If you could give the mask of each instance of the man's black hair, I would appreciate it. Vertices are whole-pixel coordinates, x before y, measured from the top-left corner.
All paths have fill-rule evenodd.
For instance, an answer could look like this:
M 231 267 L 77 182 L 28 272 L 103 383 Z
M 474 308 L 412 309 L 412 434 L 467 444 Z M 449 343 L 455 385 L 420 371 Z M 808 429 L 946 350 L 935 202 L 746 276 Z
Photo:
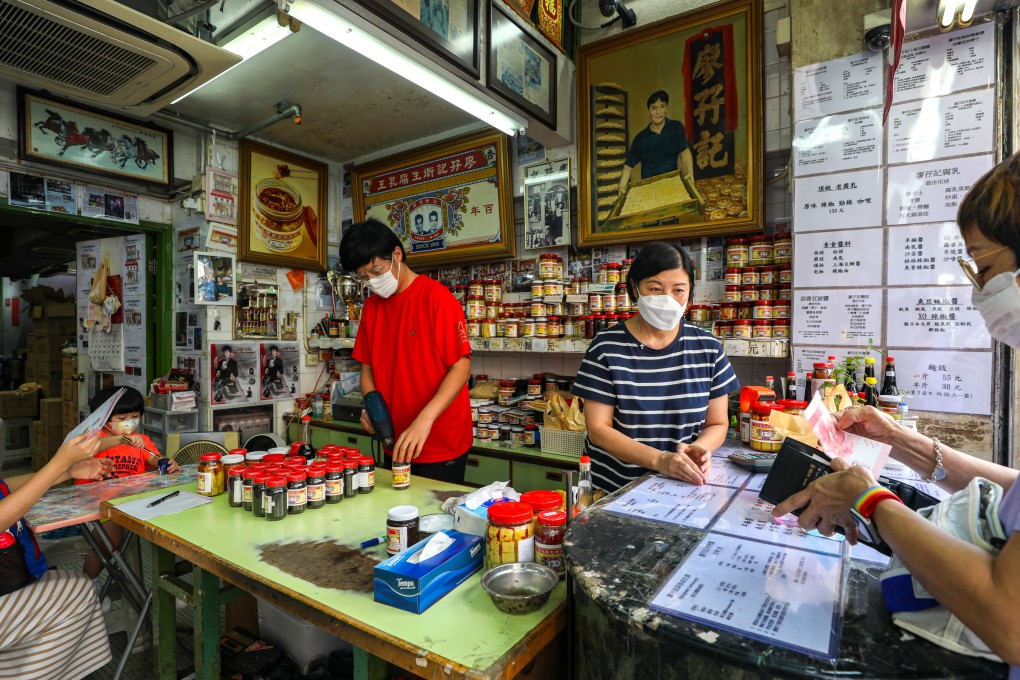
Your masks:
M 646 108 L 650 108 L 655 102 L 660 101 L 668 105 L 669 103 L 669 97 L 668 93 L 664 90 L 657 90 L 651 94 L 647 101 Z
M 220 348 L 221 352 L 228 351 L 232 352 L 233 351 L 231 346 L 229 345 L 224 345 Z
M 275 351 L 279 352 L 279 350 L 278 346 L 274 345 L 270 345 L 268 349 L 269 349 L 270 352 Z
M 627 277 L 627 288 L 632 300 L 636 301 L 638 297 L 638 284 L 642 281 L 665 271 L 682 268 L 686 271 L 690 279 L 689 298 L 693 297 L 695 277 L 695 269 L 693 261 L 683 248 L 675 245 L 660 242 L 656 242 L 645 246 L 634 259 Z
M 111 415 L 122 415 L 137 412 L 142 415 L 145 410 L 145 403 L 143 395 L 136 389 L 131 387 L 125 387 L 125 392 L 118 401 L 113 410 Z M 91 411 L 95 411 L 98 409 L 121 388 L 119 387 L 110 387 L 98 391 L 89 401 L 89 406 Z
M 419 213 L 414 216 L 415 222 L 423 221 L 423 216 Z
M 343 236 L 340 244 L 339 251 L 341 265 L 345 271 L 352 273 L 361 267 L 370 263 L 377 257 L 389 260 L 395 248 L 399 248 L 405 259 L 406 253 L 400 240 L 392 230 L 375 218 L 370 218 L 363 222 L 353 224 Z
M 429 216 L 430 218 L 435 217 L 438 219 L 438 212 L 434 210 L 432 210 L 431 212 L 430 210 Z

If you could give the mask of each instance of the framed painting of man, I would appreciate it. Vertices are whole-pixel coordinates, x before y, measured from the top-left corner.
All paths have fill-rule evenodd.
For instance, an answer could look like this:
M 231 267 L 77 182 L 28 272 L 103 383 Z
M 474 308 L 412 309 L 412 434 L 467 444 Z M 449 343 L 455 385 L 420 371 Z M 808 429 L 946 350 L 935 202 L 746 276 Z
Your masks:
M 762 228 L 761 0 L 731 0 L 678 16 L 583 47 L 578 54 L 579 162 L 578 236 L 580 246 L 746 232 Z

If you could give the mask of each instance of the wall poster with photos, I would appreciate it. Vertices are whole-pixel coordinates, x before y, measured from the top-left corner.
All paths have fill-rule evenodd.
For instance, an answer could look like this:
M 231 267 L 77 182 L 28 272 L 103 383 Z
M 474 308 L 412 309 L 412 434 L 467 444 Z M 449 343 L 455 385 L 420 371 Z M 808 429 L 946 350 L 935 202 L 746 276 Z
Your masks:
M 580 246 L 678 238 L 683 236 L 745 233 L 762 229 L 761 0 L 728 0 L 582 47 L 578 55 L 579 150 L 578 233 Z
M 564 159 L 530 165 L 523 168 L 524 183 L 525 231 L 525 249 L 529 250 L 534 249 L 570 245 L 570 175 L 569 160 Z
M 410 265 L 426 268 L 447 263 L 514 257 L 515 241 L 510 164 L 506 136 L 499 132 L 484 130 L 353 168 L 355 220 L 359 221 L 372 217 L 392 228 L 404 244 Z
M 234 306 L 236 295 L 236 264 L 234 256 L 217 252 L 195 251 L 193 255 L 194 289 L 194 300 L 195 304 Z
M 403 30 L 458 67 L 475 77 L 479 76 L 479 61 L 478 0 L 356 0 L 359 4 Z
M 488 87 L 551 128 L 556 129 L 556 55 L 516 24 L 514 19 L 493 2 L 489 7 L 488 58 Z

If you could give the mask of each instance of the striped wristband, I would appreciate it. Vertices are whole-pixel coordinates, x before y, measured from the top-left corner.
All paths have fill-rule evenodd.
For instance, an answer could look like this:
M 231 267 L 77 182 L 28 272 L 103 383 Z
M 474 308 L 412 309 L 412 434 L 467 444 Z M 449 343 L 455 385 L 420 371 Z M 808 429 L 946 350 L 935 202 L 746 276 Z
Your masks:
M 875 486 L 868 489 L 861 494 L 853 504 L 853 508 L 864 518 L 869 519 L 873 513 L 878 504 L 886 500 L 894 500 L 901 503 L 903 502 L 896 494 L 881 486 Z

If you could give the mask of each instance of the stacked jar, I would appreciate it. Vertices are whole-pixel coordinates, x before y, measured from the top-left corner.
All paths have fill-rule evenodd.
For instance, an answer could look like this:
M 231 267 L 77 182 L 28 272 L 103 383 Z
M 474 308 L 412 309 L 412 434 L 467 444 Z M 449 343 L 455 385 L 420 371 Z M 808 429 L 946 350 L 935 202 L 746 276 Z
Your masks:
M 761 338 L 789 338 L 792 290 L 792 235 L 780 234 L 774 238 L 764 234 L 751 235 L 732 238 L 727 241 L 723 300 L 716 321 L 715 332 L 718 337 Z

